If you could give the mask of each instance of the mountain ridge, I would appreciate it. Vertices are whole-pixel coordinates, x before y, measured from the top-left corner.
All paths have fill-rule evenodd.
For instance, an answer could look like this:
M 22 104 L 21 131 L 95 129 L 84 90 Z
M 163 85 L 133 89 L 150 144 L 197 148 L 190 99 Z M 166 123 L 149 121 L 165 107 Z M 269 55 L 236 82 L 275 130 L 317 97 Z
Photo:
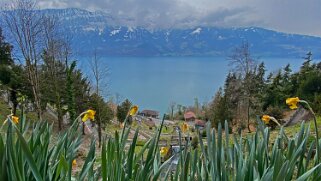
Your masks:
M 248 41 L 252 51 L 255 55 L 273 57 L 302 57 L 306 52 L 311 51 L 315 53 L 321 52 L 321 37 L 286 33 L 276 31 L 258 27 L 234 27 L 230 28 L 218 27 L 206 27 L 202 26 L 190 28 L 178 28 L 158 29 L 146 27 L 124 26 L 118 24 L 129 24 L 134 20 L 128 17 L 116 18 L 107 12 L 97 11 L 93 12 L 81 9 L 72 8 L 66 9 L 49 9 L 37 10 L 41 13 L 57 16 L 63 30 L 64 36 L 71 37 L 71 48 L 80 56 L 90 56 L 95 49 L 101 56 L 226 56 L 232 49 L 240 44 L 244 41 Z

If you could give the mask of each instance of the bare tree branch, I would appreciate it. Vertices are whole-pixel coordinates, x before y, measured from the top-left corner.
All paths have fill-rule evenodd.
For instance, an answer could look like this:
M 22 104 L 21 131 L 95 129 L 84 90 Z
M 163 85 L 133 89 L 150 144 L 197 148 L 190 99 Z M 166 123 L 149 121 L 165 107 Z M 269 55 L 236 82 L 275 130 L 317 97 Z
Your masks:
M 36 110 L 40 119 L 42 118 L 41 101 L 40 85 L 38 71 L 38 67 L 40 59 L 40 55 L 42 50 L 42 42 L 41 42 L 43 34 L 43 16 L 36 12 L 36 2 L 32 0 L 14 0 L 9 6 L 8 4 L 7 10 L 3 14 L 4 19 L 10 31 L 20 50 L 25 60 L 27 73 L 28 73 L 28 78 L 32 88 Z

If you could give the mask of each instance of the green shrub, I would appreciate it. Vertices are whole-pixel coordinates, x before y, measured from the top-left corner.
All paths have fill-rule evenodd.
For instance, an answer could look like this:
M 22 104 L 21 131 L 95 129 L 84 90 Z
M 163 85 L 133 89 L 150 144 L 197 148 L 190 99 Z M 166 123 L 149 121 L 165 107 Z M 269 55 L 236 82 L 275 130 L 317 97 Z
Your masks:
M 207 136 L 206 129 L 205 129 L 201 131 L 202 133 L 202 135 L 200 136 L 205 137 Z
M 283 117 L 283 113 L 282 109 L 281 109 L 277 107 L 275 107 L 269 106 L 265 112 L 265 114 L 273 117 L 277 119 L 278 120 L 282 119 Z
M 191 142 L 191 146 L 194 148 L 192 149 L 196 149 L 198 146 L 199 142 L 198 137 L 193 137 Z

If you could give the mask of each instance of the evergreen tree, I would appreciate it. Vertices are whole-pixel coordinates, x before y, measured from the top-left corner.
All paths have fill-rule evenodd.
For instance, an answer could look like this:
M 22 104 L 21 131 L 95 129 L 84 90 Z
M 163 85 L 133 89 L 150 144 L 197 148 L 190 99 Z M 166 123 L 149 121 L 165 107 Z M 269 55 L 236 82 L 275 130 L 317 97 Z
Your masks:
M 109 107 L 108 103 L 106 103 L 102 97 L 97 95 L 96 93 L 95 93 L 90 96 L 88 106 L 89 107 L 94 108 L 92 109 L 96 110 L 96 116 L 95 114 L 96 119 L 100 119 L 102 126 L 103 127 L 111 121 L 109 120 L 112 120 L 114 116 L 113 110 Z
M 2 34 L 2 30 L 0 27 L 0 81 L 4 84 L 6 85 L 10 83 L 12 75 L 12 67 L 14 64 L 14 62 L 11 56 L 12 47 L 9 43 L 5 42 L 4 38 Z
M 219 89 L 215 95 L 213 100 L 211 104 L 209 106 L 206 112 L 206 118 L 211 121 L 212 125 L 216 127 L 217 127 L 220 122 L 222 125 L 225 121 L 226 119 L 229 123 L 232 119 L 230 110 L 228 106 L 227 96 L 225 95 L 224 94 L 222 88 L 219 88 Z
M 294 95 L 295 93 L 295 88 L 294 90 L 295 83 L 291 77 L 292 77 L 291 72 L 292 74 L 292 71 L 290 67 L 290 64 L 287 64 L 285 68 L 282 70 L 284 71 L 283 76 L 283 81 L 282 79 L 284 90 L 284 95 L 290 94 L 288 95 Z
M 67 111 L 69 112 L 70 118 L 73 122 L 75 120 L 76 116 L 76 110 L 75 95 L 74 80 L 72 74 L 73 76 L 73 72 L 76 66 L 76 62 L 74 60 L 69 67 L 67 67 L 66 75 L 67 77 L 66 83 L 67 101 L 67 107 L 68 105 Z
M 311 70 L 312 54 L 312 52 L 308 52 L 306 55 L 305 59 L 304 57 L 305 60 L 300 69 L 300 73 L 303 74 L 307 72 L 309 72 L 309 70 Z
M 231 117 L 236 118 L 236 117 L 239 113 L 239 109 L 242 93 L 242 82 L 240 77 L 237 77 L 235 73 L 229 73 L 227 77 L 226 78 L 224 88 L 224 96 L 226 97 L 226 101 L 230 114 L 231 112 Z
M 127 98 L 125 101 L 120 104 L 122 105 L 118 105 L 117 108 L 117 114 L 116 114 L 118 121 L 122 123 L 123 122 L 125 121 L 127 115 L 129 110 L 130 110 L 132 104 Z
M 58 126 L 61 131 L 62 127 L 62 121 L 64 113 L 63 107 L 67 104 L 65 100 L 67 99 L 66 92 L 66 68 L 64 63 L 58 60 L 56 60 L 54 56 L 52 56 L 45 51 L 43 55 L 44 64 L 41 67 L 40 77 L 41 83 L 41 92 L 43 96 L 41 101 L 42 103 L 42 108 L 45 110 L 47 106 L 47 102 L 48 103 L 55 107 L 57 114 L 58 122 Z
M 75 101 L 75 110 L 77 114 L 79 114 L 85 110 L 88 109 L 87 103 L 90 101 L 90 97 L 91 87 L 90 83 L 88 79 L 81 71 L 82 70 L 77 69 L 72 73 L 73 85 L 75 91 L 74 94 L 76 98 Z
M 4 85 L 6 89 L 7 89 L 9 93 L 9 97 L 12 104 L 12 110 L 13 114 L 16 114 L 16 110 L 18 105 L 18 95 L 19 93 L 26 94 L 30 95 L 30 88 L 29 90 L 30 85 L 28 84 L 27 80 L 24 76 L 24 71 L 22 67 L 18 65 L 15 64 L 13 59 L 11 55 L 12 47 L 9 43 L 6 42 L 2 34 L 2 30 L 0 27 L 0 84 Z
M 252 93 L 250 94 L 254 95 L 251 97 L 251 101 L 252 105 L 251 107 L 253 110 L 253 116 L 255 116 L 262 113 L 263 106 L 262 101 L 263 103 L 264 95 L 266 90 L 266 86 L 265 73 L 266 72 L 264 62 L 261 62 L 258 67 L 255 75 L 254 76 L 252 84 L 251 82 L 252 88 Z
M 8 43 L 6 42 L 4 37 L 2 33 L 2 29 L 0 26 L 0 65 L 10 65 L 14 64 L 14 62 L 11 56 L 12 46 Z
M 309 65 L 305 62 L 303 66 L 302 66 L 299 74 L 297 77 L 299 84 L 297 90 L 297 95 L 301 98 L 310 102 L 312 106 L 316 111 L 317 113 L 321 112 L 320 108 L 321 106 L 321 78 L 321 72 L 318 66 L 318 64 L 309 64 Z M 303 72 L 305 73 L 303 75 L 302 71 Z
M 267 86 L 266 93 L 263 99 L 264 101 L 263 106 L 263 110 L 265 110 L 270 106 L 274 107 L 278 107 L 282 105 L 284 105 L 283 93 L 282 88 L 283 90 L 282 83 L 282 72 L 283 71 L 279 70 L 276 75 L 269 78 L 268 79 L 269 84 Z
M 275 108 L 281 109 L 286 107 L 284 103 L 284 100 L 289 97 L 297 96 L 301 98 L 310 102 L 313 107 L 317 108 L 321 106 L 318 101 L 321 97 L 320 92 L 321 79 L 320 70 L 318 64 L 312 64 L 312 53 L 308 52 L 302 65 L 299 71 L 293 74 L 289 64 L 282 71 L 280 70 L 276 75 L 270 74 L 267 80 L 267 88 L 264 95 L 263 104 L 264 102 L 263 110 L 266 110 L 269 106 L 271 111 Z M 316 108 L 316 112 L 320 111 Z

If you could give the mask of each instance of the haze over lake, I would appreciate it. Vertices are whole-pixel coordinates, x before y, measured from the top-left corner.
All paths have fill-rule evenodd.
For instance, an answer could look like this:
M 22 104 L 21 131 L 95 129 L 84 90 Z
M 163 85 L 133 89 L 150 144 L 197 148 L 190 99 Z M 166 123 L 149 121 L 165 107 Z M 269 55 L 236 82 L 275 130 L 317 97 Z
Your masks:
M 224 81 L 230 69 L 229 62 L 226 58 L 218 57 L 102 57 L 98 60 L 108 67 L 108 86 L 107 90 L 109 97 L 119 95 L 118 101 L 121 101 L 127 98 L 135 104 L 139 105 L 140 109 L 150 109 L 157 110 L 163 113 L 167 112 L 170 103 L 173 102 L 186 106 L 194 104 L 194 99 L 198 98 L 199 103 L 210 101 L 219 87 L 224 86 Z M 276 71 L 290 62 L 293 71 L 297 71 L 304 60 L 299 58 L 260 58 L 260 60 L 265 62 L 267 73 Z M 86 65 L 85 59 L 81 57 L 80 68 L 84 68 Z

